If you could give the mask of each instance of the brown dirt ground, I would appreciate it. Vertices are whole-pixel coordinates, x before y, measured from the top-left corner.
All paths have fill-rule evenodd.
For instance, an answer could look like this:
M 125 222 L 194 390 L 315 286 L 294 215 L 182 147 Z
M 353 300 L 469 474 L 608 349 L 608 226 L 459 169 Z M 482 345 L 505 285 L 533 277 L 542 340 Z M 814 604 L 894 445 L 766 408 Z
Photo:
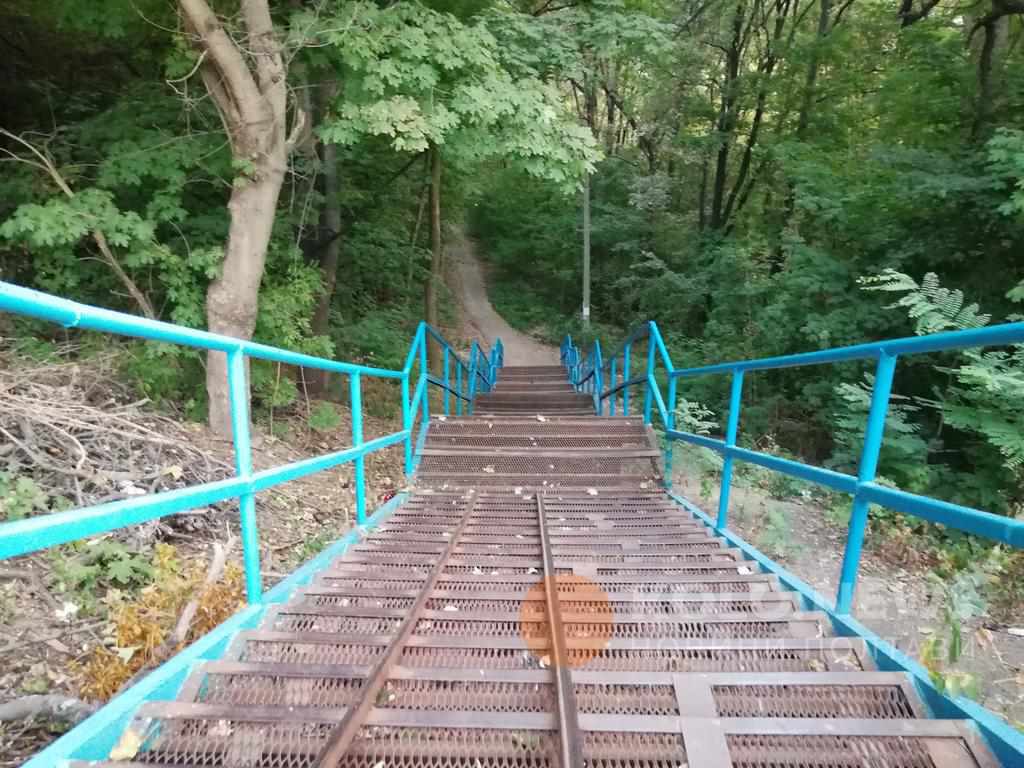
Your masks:
M 75 598 L 56 591 L 50 554 L 43 552 L 6 561 L 0 572 L 0 704 L 34 692 L 77 696 L 77 684 L 68 665 L 83 661 L 108 633 L 107 619 L 99 615 L 63 620 L 56 615 L 63 602 Z M 267 589 L 353 525 L 354 513 L 353 466 L 347 464 L 261 493 L 256 501 L 261 550 L 261 572 Z M 233 502 L 193 511 L 108 535 L 145 550 L 157 540 L 175 545 L 181 558 L 207 561 L 214 541 L 225 541 L 230 534 L 236 540 L 231 559 L 240 562 L 237 503 Z M 272 436 L 266 423 L 254 425 L 254 465 L 259 470 L 344 448 L 352 443 L 350 413 L 346 406 L 335 403 L 340 422 L 330 431 L 318 432 L 308 428 L 305 402 L 301 399 L 288 413 L 278 414 Z M 59 723 L 25 721 L 0 724 L 0 767 L 16 766 L 58 736 L 63 729 Z M 367 457 L 367 511 L 371 511 L 405 485 L 402 448 L 400 444 Z M 213 437 L 204 424 L 180 423 L 181 437 L 206 450 L 211 458 L 233 463 L 232 444 Z M 400 430 L 399 415 L 383 417 L 366 416 L 364 427 L 367 439 Z M 368 381 L 365 401 L 398 402 L 388 391 L 375 392 Z
M 463 335 L 468 338 L 482 339 L 488 348 L 500 337 L 505 350 L 505 364 L 513 366 L 538 365 L 553 365 L 558 363 L 558 350 L 512 328 L 494 309 L 487 296 L 486 270 L 476 252 L 474 243 L 461 233 L 452 233 L 447 250 L 449 262 L 449 281 L 461 307 Z

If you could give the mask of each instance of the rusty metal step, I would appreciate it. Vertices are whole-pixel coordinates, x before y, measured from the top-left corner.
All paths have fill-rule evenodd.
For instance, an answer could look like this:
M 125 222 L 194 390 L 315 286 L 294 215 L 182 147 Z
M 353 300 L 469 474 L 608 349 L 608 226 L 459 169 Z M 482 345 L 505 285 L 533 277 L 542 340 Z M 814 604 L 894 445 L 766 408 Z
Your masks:
M 560 366 L 505 366 L 501 371 L 501 378 L 506 379 L 515 376 L 537 376 L 543 374 L 562 377 L 563 381 L 566 378 L 565 369 Z
M 416 486 L 442 489 L 451 488 L 485 488 L 490 489 L 519 487 L 533 489 L 574 489 L 591 488 L 609 490 L 634 488 L 646 484 L 650 487 L 654 487 L 656 477 L 652 474 L 618 474 L 614 475 L 577 473 L 571 474 L 554 474 L 543 476 L 527 473 L 452 474 L 445 472 L 420 471 L 416 476 Z
M 424 457 L 492 457 L 492 456 L 529 459 L 540 458 L 594 458 L 607 457 L 622 460 L 642 458 L 660 458 L 660 451 L 648 448 L 642 449 L 633 448 L 596 446 L 580 446 L 568 449 L 552 450 L 532 446 L 523 448 L 494 445 L 477 448 L 460 448 L 459 449 L 431 447 L 429 443 L 419 454 Z
M 635 433 L 609 434 L 597 434 L 582 436 L 564 434 L 544 435 L 506 435 L 496 434 L 492 431 L 486 434 L 438 435 L 432 432 L 428 436 L 427 446 L 432 449 L 437 448 L 470 449 L 474 448 L 531 449 L 561 449 L 586 448 L 626 449 L 648 445 L 646 433 L 638 429 Z

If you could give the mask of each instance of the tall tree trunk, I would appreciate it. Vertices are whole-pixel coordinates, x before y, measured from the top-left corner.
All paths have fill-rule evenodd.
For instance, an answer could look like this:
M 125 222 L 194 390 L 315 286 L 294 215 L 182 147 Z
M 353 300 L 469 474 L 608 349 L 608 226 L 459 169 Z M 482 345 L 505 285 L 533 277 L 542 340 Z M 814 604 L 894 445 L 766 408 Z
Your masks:
M 820 68 L 821 49 L 830 31 L 830 20 L 832 8 L 832 0 L 819 0 L 819 15 L 817 27 L 817 36 L 809 57 L 798 116 L 796 135 L 798 141 L 805 140 L 808 132 L 817 90 L 817 84 Z M 793 183 L 787 179 L 779 232 L 782 236 L 788 228 L 795 212 L 795 189 Z M 770 271 L 774 274 L 782 270 L 785 256 L 780 235 L 780 240 L 771 258 Z
M 240 9 L 247 39 L 239 44 L 228 34 L 206 0 L 179 0 L 186 27 L 204 56 L 201 70 L 205 85 L 219 111 L 230 140 L 234 160 L 248 169 L 244 178 L 237 179 L 228 202 L 230 224 L 221 273 L 209 286 L 206 305 L 208 328 L 213 332 L 249 340 L 256 324 L 259 290 L 291 142 L 286 135 L 286 69 L 280 46 L 274 32 L 268 0 L 241 0 Z M 210 427 L 219 435 L 228 436 L 231 432 L 225 354 L 210 352 L 207 364 L 207 385 Z M 296 134 L 304 121 L 298 119 Z
M 431 217 L 431 268 L 426 285 L 425 300 L 425 313 L 427 323 L 436 328 L 439 320 L 438 305 L 438 286 L 443 279 L 443 256 L 441 230 L 441 190 L 442 160 L 439 148 L 435 145 L 430 145 L 431 171 L 430 199 Z M 440 352 L 435 345 L 428 345 L 429 368 L 434 371 L 438 371 L 441 363 Z
M 829 32 L 829 27 L 832 5 L 832 0 L 819 0 L 819 14 L 816 39 L 809 56 L 801 102 L 796 133 L 798 140 L 803 140 L 806 136 L 816 93 L 816 86 L 820 68 L 821 48 Z
M 736 122 L 737 81 L 739 77 L 740 62 L 743 45 L 746 3 L 742 0 L 736 6 L 733 21 L 733 34 L 730 46 L 726 52 L 725 79 L 722 88 L 721 102 L 716 127 L 717 137 L 719 142 L 712 185 L 709 227 L 713 230 L 720 230 L 725 224 L 724 212 L 730 149 Z
M 988 139 L 994 116 L 997 110 L 997 103 L 1002 94 L 1005 84 L 1003 76 L 1004 62 L 1009 36 L 1009 17 L 1003 16 L 985 21 L 971 40 L 972 55 L 975 60 L 976 72 L 976 91 L 970 137 L 974 141 L 984 141 Z
M 311 332 L 316 335 L 327 335 L 329 331 L 330 312 L 337 282 L 338 267 L 342 244 L 342 222 L 340 200 L 340 185 L 336 144 L 324 143 L 322 150 L 322 171 L 324 179 L 324 202 L 321 214 L 321 229 L 330 240 L 319 256 L 322 279 L 321 289 L 311 322 Z M 314 388 L 321 392 L 326 391 L 330 374 L 325 371 L 319 371 L 314 379 Z

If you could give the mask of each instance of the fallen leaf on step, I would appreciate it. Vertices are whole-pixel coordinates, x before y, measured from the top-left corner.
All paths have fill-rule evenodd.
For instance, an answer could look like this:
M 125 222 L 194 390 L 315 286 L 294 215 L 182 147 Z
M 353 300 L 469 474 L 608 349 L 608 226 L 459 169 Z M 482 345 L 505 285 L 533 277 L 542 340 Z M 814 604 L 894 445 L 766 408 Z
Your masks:
M 598 495 L 598 493 L 597 489 L 593 488 L 587 488 L 586 493 L 589 495 L 594 496 Z
M 539 413 L 536 417 L 537 421 L 542 422 L 546 422 L 548 419 L 544 416 L 540 414 Z
M 118 742 L 111 751 L 108 758 L 113 761 L 123 761 L 130 760 L 135 757 L 141 747 L 143 742 L 143 735 L 133 727 L 129 727 L 122 734 Z

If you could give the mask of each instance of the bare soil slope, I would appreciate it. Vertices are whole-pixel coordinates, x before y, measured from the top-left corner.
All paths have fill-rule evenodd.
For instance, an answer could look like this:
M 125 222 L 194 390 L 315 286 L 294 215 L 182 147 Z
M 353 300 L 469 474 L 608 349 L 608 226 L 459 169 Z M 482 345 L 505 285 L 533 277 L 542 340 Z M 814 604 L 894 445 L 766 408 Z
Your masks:
M 447 250 L 450 261 L 450 275 L 452 286 L 462 307 L 463 333 L 465 337 L 481 339 L 489 348 L 499 337 L 504 345 L 506 364 L 518 366 L 535 365 L 552 365 L 558 363 L 558 350 L 514 329 L 495 311 L 488 298 L 484 267 L 475 251 L 475 244 L 463 234 L 455 233 L 450 238 Z

